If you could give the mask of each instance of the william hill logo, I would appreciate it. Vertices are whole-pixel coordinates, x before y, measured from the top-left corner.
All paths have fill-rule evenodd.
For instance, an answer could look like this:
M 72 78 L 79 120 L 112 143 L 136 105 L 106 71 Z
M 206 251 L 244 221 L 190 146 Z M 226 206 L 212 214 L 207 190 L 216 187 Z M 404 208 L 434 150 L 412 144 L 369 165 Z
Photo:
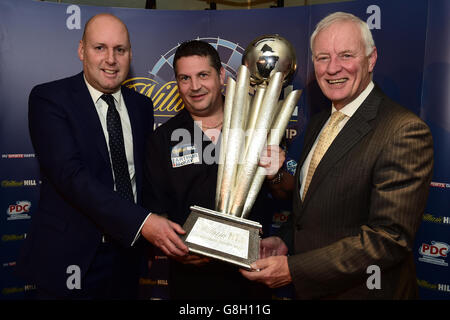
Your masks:
M 439 291 L 447 293 L 450 293 L 450 285 L 448 284 L 435 283 L 431 283 L 425 280 L 421 279 L 417 279 L 417 283 L 419 287 L 425 288 L 431 290 Z
M 137 77 L 126 80 L 123 84 L 130 88 L 152 99 L 154 107 L 154 112 L 156 117 L 172 117 L 185 107 L 179 95 L 176 81 L 170 81 L 161 85 L 153 79 L 142 77 Z
M 3 180 L 1 183 L 1 187 L 5 188 L 14 187 L 34 187 L 41 183 L 39 180 L 39 182 L 36 180 L 33 179 L 29 180 L 18 180 L 20 181 L 12 180 Z
M 423 221 L 440 224 L 450 224 L 450 217 L 441 216 L 439 217 L 435 216 L 431 214 L 424 214 L 423 219 Z

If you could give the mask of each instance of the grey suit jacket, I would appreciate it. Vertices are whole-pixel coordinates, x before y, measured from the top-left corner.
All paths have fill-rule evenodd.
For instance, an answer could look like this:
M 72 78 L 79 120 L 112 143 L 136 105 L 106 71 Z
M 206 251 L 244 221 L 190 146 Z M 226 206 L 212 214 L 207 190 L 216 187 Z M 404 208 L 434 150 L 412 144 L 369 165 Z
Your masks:
M 396 299 L 417 297 L 417 285 L 412 250 L 415 234 L 420 224 L 427 200 L 433 165 L 433 144 L 431 134 L 426 124 L 414 114 L 391 100 L 376 86 L 337 136 L 317 167 L 304 201 L 299 196 L 299 172 L 320 130 L 330 114 L 330 110 L 323 112 L 312 118 L 306 132 L 303 152 L 298 163 L 292 213 L 285 229 L 284 241 L 293 243 L 293 254 L 288 257 L 288 264 L 298 298 L 309 299 L 319 298 L 356 299 Z M 367 282 L 376 284 L 373 271 L 367 268 L 372 265 L 379 267 L 381 289 L 368 289 Z

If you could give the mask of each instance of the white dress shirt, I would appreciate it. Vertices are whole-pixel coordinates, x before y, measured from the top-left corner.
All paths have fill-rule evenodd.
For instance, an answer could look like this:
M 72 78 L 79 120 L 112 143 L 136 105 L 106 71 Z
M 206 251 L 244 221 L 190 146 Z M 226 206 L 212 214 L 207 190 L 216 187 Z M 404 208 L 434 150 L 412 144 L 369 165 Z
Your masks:
M 132 130 L 127 108 L 120 89 L 116 92 L 111 94 L 114 98 L 117 110 L 120 116 L 122 129 L 123 133 L 125 150 L 133 193 L 134 201 L 137 202 L 137 195 L 135 171 L 133 149 L 133 145 Z M 109 145 L 109 135 L 107 130 L 106 115 L 107 117 L 108 104 L 100 97 L 104 94 L 90 85 L 84 77 L 84 79 L 96 108 L 101 124 L 107 145 L 111 166 L 113 169 Z M 145 222 L 152 213 L 149 213 L 137 232 L 137 233 L 131 245 L 133 245 L 140 236 L 140 232 Z M 104 242 L 106 238 L 102 237 L 102 241 Z M 114 173 L 112 169 L 113 179 L 114 177 Z M 115 185 L 113 190 L 116 190 Z
M 137 200 L 136 185 L 134 161 L 133 150 L 133 144 L 131 124 L 129 118 L 128 112 L 120 90 L 120 89 L 116 92 L 111 94 L 114 98 L 117 110 L 120 116 L 123 134 L 125 150 L 133 193 L 135 203 Z M 101 124 L 107 145 L 111 166 L 113 169 L 109 145 L 109 135 L 107 129 L 107 124 L 106 119 L 108 108 L 108 104 L 100 97 L 104 94 L 91 86 L 85 79 L 86 84 L 90 93 L 96 108 Z M 113 170 L 112 169 L 113 178 L 115 179 Z
M 339 133 L 348 121 L 358 109 L 370 93 L 374 87 L 374 83 L 371 81 L 367 87 L 363 90 L 359 96 L 340 110 L 338 110 L 347 116 L 338 124 Z M 300 191 L 300 195 L 303 201 L 303 191 L 305 187 L 306 175 L 307 175 L 312 156 L 316 147 L 320 135 L 330 120 L 330 117 L 324 125 L 318 135 L 307 157 L 304 162 L 300 172 L 299 177 L 301 185 Z M 337 111 L 332 104 L 332 111 L 330 115 Z

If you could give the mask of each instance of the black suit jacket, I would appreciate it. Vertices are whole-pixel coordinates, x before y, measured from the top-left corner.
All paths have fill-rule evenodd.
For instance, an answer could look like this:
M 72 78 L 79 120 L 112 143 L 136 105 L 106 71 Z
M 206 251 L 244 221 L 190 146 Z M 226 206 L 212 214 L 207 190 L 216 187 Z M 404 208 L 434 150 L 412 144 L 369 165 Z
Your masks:
M 299 172 L 317 136 L 330 114 L 330 110 L 325 111 L 312 118 L 306 132 L 303 151 L 297 167 L 293 206 L 293 212 L 284 231 L 284 240 L 293 244 L 293 255 L 288 257 L 288 264 L 298 298 L 389 299 L 418 297 L 412 249 L 414 238 L 426 205 L 433 164 L 433 146 L 431 134 L 425 123 L 411 112 L 391 100 L 376 86 L 337 136 L 318 165 L 304 200 L 300 198 Z M 381 289 L 368 289 L 367 281 L 372 282 L 370 265 L 378 266 L 380 271 Z
M 91 263 L 96 258 L 102 235 L 106 235 L 114 245 L 115 250 L 125 257 L 138 230 L 148 213 L 145 209 L 120 197 L 114 190 L 114 184 L 106 141 L 96 109 L 84 80 L 82 72 L 72 77 L 36 86 L 30 93 L 29 102 L 29 126 L 32 142 L 40 165 L 42 184 L 40 190 L 39 206 L 32 216 L 32 225 L 17 265 L 18 272 L 40 288 L 59 296 L 66 296 L 72 293 L 66 286 L 68 266 L 75 265 L 79 267 L 83 278 L 90 272 L 99 272 L 103 270 L 91 271 Z M 143 162 L 145 143 L 153 129 L 153 106 L 150 99 L 122 86 L 122 95 L 127 107 L 132 128 L 134 159 L 138 204 L 142 199 L 143 171 Z

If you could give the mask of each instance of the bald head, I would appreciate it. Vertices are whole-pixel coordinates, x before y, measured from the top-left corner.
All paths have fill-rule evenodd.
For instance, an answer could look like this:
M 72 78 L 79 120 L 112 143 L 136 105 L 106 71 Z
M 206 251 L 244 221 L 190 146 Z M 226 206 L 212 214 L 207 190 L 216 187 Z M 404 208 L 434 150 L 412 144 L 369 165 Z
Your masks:
M 116 23 L 122 26 L 126 34 L 128 40 L 128 44 L 130 45 L 129 34 L 128 30 L 125 24 L 117 17 L 111 14 L 107 13 L 101 13 L 92 17 L 86 22 L 82 38 L 82 41 L 85 41 L 88 34 L 92 29 L 97 29 L 97 26 L 102 24 L 106 22 L 111 23 Z

